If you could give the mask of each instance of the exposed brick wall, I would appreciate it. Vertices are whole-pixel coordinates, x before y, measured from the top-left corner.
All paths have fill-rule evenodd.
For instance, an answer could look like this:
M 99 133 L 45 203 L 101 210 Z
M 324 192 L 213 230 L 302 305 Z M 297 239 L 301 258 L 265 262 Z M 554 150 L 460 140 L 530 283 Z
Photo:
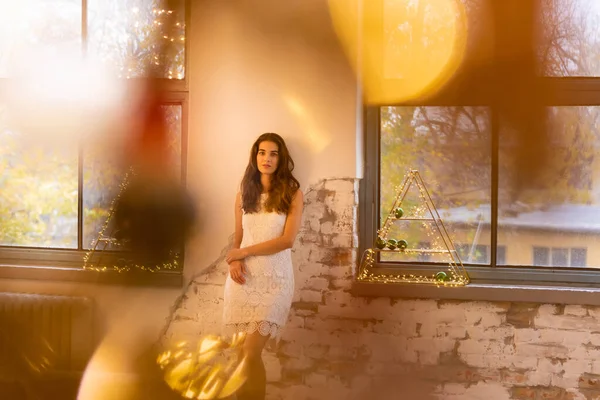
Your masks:
M 420 300 L 401 300 L 386 298 L 356 298 L 349 293 L 357 257 L 357 182 L 352 179 L 333 179 L 320 182 L 306 191 L 303 224 L 293 251 L 296 275 L 296 293 L 288 325 L 277 348 L 267 350 L 265 356 L 269 379 L 268 399 L 404 399 L 408 400 L 441 399 L 529 400 L 552 399 L 600 399 L 600 307 L 591 307 L 530 304 Z M 192 280 L 177 303 L 163 337 L 165 341 L 186 339 L 195 340 L 203 333 L 217 332 L 221 319 L 223 288 L 227 267 L 223 260 L 226 249 L 214 265 Z

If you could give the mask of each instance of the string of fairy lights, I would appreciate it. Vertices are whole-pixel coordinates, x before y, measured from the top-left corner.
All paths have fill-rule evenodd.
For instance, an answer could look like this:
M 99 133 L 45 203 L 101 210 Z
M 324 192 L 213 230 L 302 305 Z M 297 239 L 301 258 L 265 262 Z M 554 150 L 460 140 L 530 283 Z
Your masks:
M 402 183 L 395 190 L 396 196 L 389 212 L 381 228 L 378 230 L 374 248 L 367 249 L 363 255 L 357 280 L 367 282 L 431 284 L 438 286 L 446 286 L 450 287 L 463 286 L 469 283 L 469 278 L 465 268 L 431 197 L 421 176 L 417 170 L 410 169 L 406 174 Z M 391 256 L 398 255 L 435 255 L 449 258 L 447 271 L 440 271 L 430 276 L 407 273 L 381 273 L 375 269 L 378 258 L 378 254 Z M 395 226 L 397 221 L 415 222 L 420 223 L 432 246 L 427 249 L 413 247 L 406 239 L 395 239 L 389 237 L 391 229 Z M 412 187 L 418 188 L 418 203 L 410 207 L 407 214 L 401 206 Z
M 131 177 L 135 175 L 135 171 L 130 167 L 119 186 L 119 192 L 112 201 L 109 207 L 108 215 L 90 249 L 83 257 L 84 264 L 83 269 L 99 272 L 113 271 L 120 273 L 127 272 L 133 269 L 151 272 L 156 272 L 162 270 L 180 270 L 180 253 L 175 251 L 171 252 L 171 261 L 153 265 L 140 265 L 127 258 L 125 251 L 118 256 L 114 254 L 106 255 L 106 251 L 110 248 L 124 248 L 127 244 L 113 237 L 113 232 L 107 235 L 111 220 L 114 215 L 116 205 L 130 181 Z M 162 18 L 171 17 L 175 10 L 160 8 L 152 8 L 152 15 L 154 19 L 152 24 L 155 28 L 151 30 L 150 36 L 156 45 L 157 50 L 165 46 L 158 42 L 161 38 L 168 43 L 185 42 L 185 35 L 175 35 L 161 28 L 167 23 Z M 139 7 L 131 7 L 131 12 L 134 28 L 140 28 L 143 24 L 140 19 L 142 11 Z M 120 78 L 131 78 L 135 68 L 122 66 Z M 183 79 L 183 72 L 175 74 L 173 70 L 174 66 L 170 65 L 166 78 L 171 79 Z M 155 67 L 160 65 L 161 61 L 158 52 L 152 55 L 152 63 Z M 178 21 L 172 24 L 176 29 L 185 31 L 185 23 Z M 127 74 L 122 73 L 127 68 Z
M 156 40 L 162 39 L 167 42 L 174 43 L 184 43 L 186 39 L 184 34 L 178 34 L 161 31 L 161 27 L 166 24 L 160 19 L 171 15 L 176 11 L 162 8 L 152 8 L 152 15 L 154 19 L 151 24 L 156 28 L 152 30 L 151 35 Z M 139 7 L 132 7 L 131 12 L 134 21 L 132 25 L 133 27 L 138 28 L 144 25 L 139 18 L 141 11 Z M 168 71 L 166 71 L 166 79 L 183 79 L 184 76 L 183 72 L 173 72 L 174 65 L 169 65 Z M 134 68 L 122 66 L 120 68 L 120 78 L 132 78 L 132 73 L 135 73 Z M 151 61 L 154 66 L 159 66 L 161 62 L 158 55 L 154 54 Z M 185 23 L 180 22 L 176 22 L 172 25 L 179 29 L 185 31 Z M 170 60 L 168 64 L 172 64 L 172 60 Z
M 110 245 L 120 248 L 127 244 L 113 237 L 112 232 L 109 236 L 105 234 L 110 226 L 111 220 L 116 210 L 116 205 L 130 181 L 131 177 L 135 175 L 134 169 L 130 167 L 119 186 L 119 192 L 112 201 L 110 205 L 108 215 L 100 230 L 97 238 L 93 241 L 91 250 L 86 253 L 83 258 L 84 263 L 83 269 L 98 272 L 114 271 L 120 273 L 131 271 L 133 269 L 149 272 L 156 272 L 162 270 L 176 270 L 180 268 L 180 254 L 176 251 L 171 252 L 172 257 L 171 261 L 152 265 L 141 265 L 136 263 L 132 263 L 130 259 L 126 258 L 126 254 L 124 251 L 121 257 L 115 257 L 115 255 L 105 256 L 105 252 Z M 102 249 L 98 249 L 99 243 L 103 243 Z M 108 259 L 108 263 L 102 261 Z M 93 256 L 97 254 L 97 258 Z

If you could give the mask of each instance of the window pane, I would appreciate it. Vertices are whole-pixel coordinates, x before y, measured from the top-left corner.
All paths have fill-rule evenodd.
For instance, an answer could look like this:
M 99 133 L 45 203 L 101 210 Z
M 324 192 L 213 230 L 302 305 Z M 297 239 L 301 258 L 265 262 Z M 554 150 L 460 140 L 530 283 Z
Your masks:
M 547 182 L 544 189 L 529 189 L 517 195 L 509 190 L 512 170 L 508 168 L 513 152 L 511 144 L 503 140 L 501 131 L 500 149 L 498 241 L 507 247 L 507 257 L 505 261 L 507 265 L 523 265 L 546 266 L 550 265 L 569 266 L 563 254 L 557 255 L 560 261 L 554 260 L 554 254 L 551 260 L 538 261 L 530 256 L 532 246 L 541 246 L 551 248 L 598 248 L 600 243 L 600 140 L 598 126 L 600 119 L 600 107 L 556 107 L 548 110 L 551 146 L 549 167 L 542 178 Z M 591 267 L 600 267 L 600 254 L 590 252 L 584 264 Z
M 543 247 L 533 247 L 533 264 L 537 266 L 547 266 L 550 264 L 549 261 L 550 253 L 549 248 Z
M 402 182 L 408 169 L 418 170 L 453 242 L 467 247 L 490 244 L 490 192 L 491 182 L 490 167 L 491 151 L 488 109 L 481 107 L 381 107 L 380 220 L 382 226 L 396 199 L 396 189 Z M 387 239 L 407 240 L 409 249 L 418 248 L 418 242 L 429 242 L 432 250 L 441 253 L 431 253 L 430 262 L 449 263 L 444 241 L 437 231 L 435 223 L 423 219 L 409 220 L 410 217 L 430 217 L 427 207 L 424 207 L 419 189 L 413 184 L 402 202 L 404 217 L 394 221 Z M 415 262 L 420 260 L 420 253 L 382 253 L 382 261 L 400 261 Z M 487 263 L 484 255 L 472 258 L 474 263 Z
M 488 246 L 482 245 L 471 245 L 461 244 L 456 246 L 457 251 L 462 262 L 468 264 L 478 263 L 479 264 L 485 264 L 489 263 L 488 256 Z
M 571 249 L 571 266 L 574 267 L 586 267 L 587 263 L 587 249 L 585 248 L 575 248 Z
M 455 244 L 456 249 L 461 261 L 465 262 L 467 260 L 469 252 L 469 245 L 463 244 Z
M 419 253 L 417 256 L 417 260 L 422 262 L 426 262 L 430 261 L 431 257 L 432 256 L 428 253 Z M 428 250 L 431 249 L 431 244 L 428 242 L 419 242 L 416 247 L 422 249 Z
M 107 218 L 112 203 L 119 190 L 129 166 L 122 165 L 118 155 L 109 149 L 95 145 L 87 146 L 84 152 L 83 181 L 84 222 L 83 229 L 83 248 L 93 248 L 93 241 L 97 239 L 101 229 Z M 181 171 L 182 109 L 181 105 L 166 105 L 162 107 L 171 138 L 170 147 L 173 163 L 173 168 L 177 171 Z M 107 246 L 106 249 L 117 249 L 113 246 Z M 110 235 L 110 227 L 104 234 Z M 99 244 L 98 249 L 102 249 Z
M 163 78 L 184 79 L 185 69 L 185 1 L 177 0 L 178 8 L 174 10 L 167 10 L 164 5 L 165 1 L 149 0 L 88 0 L 88 52 L 91 57 L 113 71 L 116 76 L 124 78 L 145 77 L 150 75 L 149 66 L 154 65 L 160 65 L 162 71 L 158 77 Z M 174 30 L 170 32 L 164 31 L 166 21 L 174 15 L 176 21 Z M 164 59 L 159 53 L 159 44 L 166 44 Z
M 552 266 L 561 267 L 565 267 L 569 266 L 569 249 L 563 248 L 552 248 L 551 253 L 551 261 Z
M 77 248 L 78 164 L 78 153 L 77 142 L 58 151 L 45 148 L 35 144 L 35 138 L 29 138 L 11 128 L 7 108 L 0 106 L 0 191 L 0 245 L 43 247 Z
M 475 247 L 475 251 L 472 257 L 473 257 L 473 261 L 469 261 L 472 262 L 478 263 L 482 264 L 485 263 L 489 263 L 489 259 L 488 250 L 489 246 L 482 245 L 478 245 Z
M 50 57 L 54 55 L 81 51 L 81 25 L 82 15 L 81 0 L 27 0 L 25 1 L 16 1 L 4 2 L 0 14 L 0 79 L 10 76 L 23 65 L 33 61 L 29 57 Z
M 550 76 L 600 76 L 600 58 L 596 56 L 600 50 L 600 2 L 596 0 L 543 0 L 540 8 L 542 15 L 543 38 L 540 45 L 539 58 L 545 67 L 545 75 Z
M 496 259 L 497 259 L 496 263 L 499 265 L 501 265 L 505 264 L 506 256 L 506 247 L 502 245 L 498 245 L 497 248 Z

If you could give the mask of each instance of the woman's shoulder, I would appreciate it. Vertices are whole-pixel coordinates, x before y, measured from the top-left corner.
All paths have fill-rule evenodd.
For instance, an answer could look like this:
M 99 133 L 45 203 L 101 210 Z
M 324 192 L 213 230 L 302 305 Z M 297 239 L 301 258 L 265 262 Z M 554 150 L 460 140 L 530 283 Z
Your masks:
M 294 192 L 292 196 L 292 201 L 303 201 L 304 194 L 300 188 L 297 188 Z
M 304 205 L 304 196 L 302 191 L 298 188 L 292 195 L 290 207 L 288 211 L 288 214 L 295 212 L 303 212 L 301 211 Z

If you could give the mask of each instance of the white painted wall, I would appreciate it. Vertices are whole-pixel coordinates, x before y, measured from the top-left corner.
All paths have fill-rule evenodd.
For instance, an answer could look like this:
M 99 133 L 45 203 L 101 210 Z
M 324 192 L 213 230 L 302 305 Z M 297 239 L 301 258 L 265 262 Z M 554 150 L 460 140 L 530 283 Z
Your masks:
M 233 204 L 236 191 L 246 166 L 251 145 L 262 132 L 271 131 L 281 134 L 287 142 L 296 165 L 296 173 L 304 189 L 324 177 L 355 177 L 357 173 L 356 151 L 357 143 L 357 96 L 356 81 L 338 46 L 329 22 L 326 1 L 285 0 L 255 0 L 251 1 L 204 2 L 203 8 L 193 7 L 192 14 L 190 94 L 191 104 L 188 174 L 188 184 L 198 197 L 202 221 L 199 234 L 188 248 L 186 272 L 187 277 L 209 264 L 217 255 L 233 230 Z

